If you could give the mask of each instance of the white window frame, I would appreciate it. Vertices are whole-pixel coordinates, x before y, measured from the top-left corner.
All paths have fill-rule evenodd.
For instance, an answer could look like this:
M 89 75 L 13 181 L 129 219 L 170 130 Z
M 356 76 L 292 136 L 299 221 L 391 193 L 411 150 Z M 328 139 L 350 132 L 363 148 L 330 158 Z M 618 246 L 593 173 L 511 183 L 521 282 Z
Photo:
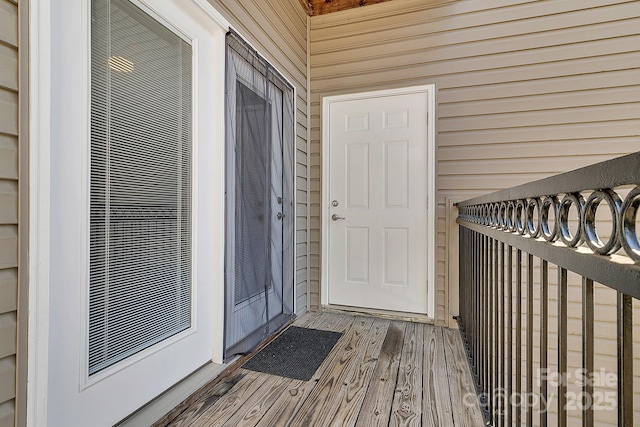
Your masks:
M 28 0 L 29 50 L 28 110 L 29 114 L 28 135 L 29 152 L 28 193 L 29 216 L 28 223 L 29 236 L 28 291 L 28 346 L 27 425 L 46 425 L 49 369 L 49 338 L 50 326 L 49 315 L 51 256 L 51 152 L 52 86 L 52 57 L 57 54 L 51 43 L 51 23 L 57 3 L 52 7 L 50 0 Z M 217 89 L 221 95 L 214 112 L 215 117 L 219 117 L 219 143 L 211 150 L 224 166 L 224 78 L 221 78 Z M 229 21 L 206 0 L 190 0 L 225 31 L 232 29 L 243 37 L 243 32 L 233 28 Z M 223 363 L 224 309 L 222 305 L 216 320 L 214 341 L 220 343 L 213 351 L 212 362 Z M 87 136 L 89 132 L 89 69 L 82 74 L 86 95 L 86 107 L 82 118 Z M 294 89 L 293 131 L 296 140 L 297 88 L 283 72 L 280 73 Z M 79 14 L 88 17 L 90 12 L 87 2 L 82 2 L 82 7 L 69 9 L 64 13 Z M 88 61 L 90 45 L 89 40 L 88 18 L 85 18 L 85 54 Z M 198 181 L 192 182 L 192 193 L 194 201 L 194 215 L 197 215 L 197 207 Z M 222 303 L 224 299 L 224 279 L 215 290 L 216 299 Z M 216 225 L 216 235 L 224 240 L 224 220 Z M 220 50 L 214 54 L 225 64 L 224 37 Z M 224 212 L 224 202 L 223 196 L 220 200 L 208 200 Z M 297 312 L 297 289 L 295 281 L 293 287 L 294 312 Z M 294 249 L 297 242 L 297 217 L 294 221 Z M 136 4 L 149 7 L 147 0 L 131 0 Z M 88 196 L 89 182 L 85 181 L 83 189 L 84 194 Z M 193 229 L 192 246 L 196 246 L 197 232 Z M 294 158 L 293 175 L 297 178 L 297 163 Z M 220 169 L 220 181 L 224 184 L 224 168 Z M 297 259 L 294 255 L 294 278 L 297 271 Z M 193 158 L 197 158 L 197 147 L 193 147 Z M 294 191 L 294 206 L 297 206 L 297 195 Z M 83 157 L 88 159 L 89 153 L 88 147 Z M 197 255 L 193 251 L 194 263 Z M 88 165 L 85 178 L 88 178 Z M 217 256 L 222 259 L 223 252 Z M 79 367 L 87 372 L 86 367 Z
M 191 222 L 190 227 L 191 239 L 191 278 L 190 327 L 171 336 L 107 367 L 93 374 L 89 374 L 89 322 L 90 262 L 89 258 L 90 228 L 90 189 L 91 175 L 90 171 L 91 157 L 91 118 L 90 97 L 91 91 L 90 60 L 87 60 L 88 66 L 86 81 L 88 95 L 84 100 L 86 104 L 82 111 L 87 115 L 82 117 L 82 123 L 86 128 L 84 133 L 88 143 L 83 145 L 84 168 L 82 172 L 83 216 L 85 220 L 83 224 L 83 244 L 81 265 L 85 267 L 84 275 L 84 282 L 88 285 L 83 287 L 82 334 L 81 347 L 83 351 L 79 368 L 82 380 L 81 389 L 85 389 L 117 372 L 130 366 L 150 355 L 167 347 L 196 332 L 197 328 L 197 289 L 196 285 L 198 278 L 198 224 L 196 216 L 198 207 L 198 203 L 196 190 L 199 174 L 198 155 L 199 141 L 197 122 L 198 117 L 196 108 L 192 108 L 191 117 L 191 126 L 192 130 L 191 141 Z M 183 32 L 168 19 L 160 15 L 142 0 L 129 0 L 132 4 L 138 7 L 190 46 L 192 53 L 192 92 L 191 96 L 192 106 L 197 106 L 199 76 L 196 75 L 196 60 L 199 54 L 199 42 Z M 91 30 L 90 26 L 86 28 L 87 34 L 87 54 L 90 59 L 91 45 Z M 87 23 L 89 23 L 91 11 L 87 10 L 89 17 Z
M 47 402 L 48 396 L 50 311 L 49 313 L 51 257 L 51 184 L 52 136 L 51 132 L 52 108 L 52 58 L 59 53 L 51 44 L 51 20 L 55 18 L 57 12 L 48 0 L 28 0 L 29 22 L 29 57 L 30 69 L 28 85 L 29 123 L 28 127 L 29 161 L 29 213 L 28 228 L 29 232 L 28 327 L 28 348 L 27 425 L 47 425 Z M 216 91 L 221 95 L 212 116 L 219 117 L 218 134 L 215 138 L 221 142 L 212 149 L 224 167 L 224 77 L 216 83 Z M 84 49 L 82 53 L 88 62 L 90 49 L 89 4 L 83 1 L 80 7 L 67 9 L 65 13 L 81 14 Z M 85 89 L 84 106 L 81 117 L 83 133 L 89 136 L 89 111 L 90 71 L 88 65 L 81 73 L 82 82 Z M 223 304 L 216 320 L 214 341 L 221 343 L 216 346 L 211 357 L 213 362 L 222 363 L 223 353 Z M 205 0 L 191 0 L 226 32 L 231 26 L 225 18 Z M 88 218 L 88 202 L 89 176 L 87 163 L 83 175 L 82 191 L 86 202 L 86 211 L 84 216 Z M 198 184 L 195 178 L 192 184 L 193 215 L 197 215 L 197 198 Z M 223 190 L 221 186 L 220 199 L 211 201 L 222 213 L 224 208 Z M 86 387 L 106 376 L 106 372 L 93 375 L 91 380 L 79 386 Z M 224 36 L 217 52 L 212 53 L 224 63 Z M 216 287 L 216 300 L 223 302 L 224 286 Z M 141 6 L 147 11 L 151 9 L 146 0 L 132 0 L 134 4 Z M 216 225 L 216 235 L 224 239 L 224 224 Z M 88 248 L 83 248 L 87 258 L 81 263 L 88 273 Z M 84 366 L 79 366 L 88 381 L 86 358 Z M 193 229 L 192 247 L 196 246 L 197 231 Z M 85 160 L 89 158 L 88 143 L 82 155 Z M 119 363 L 104 370 L 123 369 Z M 83 233 L 88 242 L 88 220 Z M 224 173 L 219 173 L 218 181 L 224 184 Z M 193 146 L 192 157 L 197 158 L 197 147 Z M 194 250 L 191 254 L 195 265 L 197 255 Z M 161 16 L 164 23 L 172 21 Z M 216 258 L 222 259 L 223 250 Z M 83 333 L 84 340 L 88 339 L 88 334 Z M 220 273 L 224 267 L 220 262 Z M 194 292 L 193 301 L 197 298 Z

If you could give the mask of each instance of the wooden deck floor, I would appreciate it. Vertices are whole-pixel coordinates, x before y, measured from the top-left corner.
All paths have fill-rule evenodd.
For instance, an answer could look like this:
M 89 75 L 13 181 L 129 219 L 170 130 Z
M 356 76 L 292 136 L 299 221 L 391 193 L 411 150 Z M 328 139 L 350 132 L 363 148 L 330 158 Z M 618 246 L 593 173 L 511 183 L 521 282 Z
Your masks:
M 344 334 L 310 381 L 301 381 L 240 369 L 205 392 L 166 426 L 348 426 L 479 426 L 483 425 L 459 334 L 454 330 L 423 324 L 331 313 L 314 313 L 303 316 L 294 323 L 298 326 L 343 332 Z

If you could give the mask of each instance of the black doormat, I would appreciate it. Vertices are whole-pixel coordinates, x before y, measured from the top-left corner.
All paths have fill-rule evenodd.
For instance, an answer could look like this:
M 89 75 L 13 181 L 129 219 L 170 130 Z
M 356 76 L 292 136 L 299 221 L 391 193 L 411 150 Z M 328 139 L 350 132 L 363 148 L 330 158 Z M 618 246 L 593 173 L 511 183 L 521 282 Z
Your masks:
M 290 378 L 306 381 L 310 380 L 343 333 L 291 326 L 243 365 L 244 369 Z

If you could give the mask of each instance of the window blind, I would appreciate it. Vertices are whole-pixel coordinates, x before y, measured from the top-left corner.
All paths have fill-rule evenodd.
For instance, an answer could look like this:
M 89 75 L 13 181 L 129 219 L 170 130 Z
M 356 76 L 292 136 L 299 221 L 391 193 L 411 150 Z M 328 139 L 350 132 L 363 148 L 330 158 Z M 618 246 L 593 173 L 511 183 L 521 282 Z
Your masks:
M 190 327 L 191 313 L 191 45 L 127 0 L 92 0 L 91 56 L 90 221 L 89 346 L 89 375 L 93 374 Z

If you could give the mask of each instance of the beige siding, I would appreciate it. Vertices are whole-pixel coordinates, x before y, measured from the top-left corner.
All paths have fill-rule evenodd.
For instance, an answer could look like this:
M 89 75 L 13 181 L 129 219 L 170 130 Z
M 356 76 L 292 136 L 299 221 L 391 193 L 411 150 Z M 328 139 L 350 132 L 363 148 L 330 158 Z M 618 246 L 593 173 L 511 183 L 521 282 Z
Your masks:
M 10 400 L 0 404 L 0 426 L 14 426 L 14 414 L 15 412 L 13 400 Z
M 296 305 L 298 314 L 305 313 L 307 306 L 308 272 L 307 239 L 307 176 L 308 166 L 307 113 L 307 15 L 297 0 L 208 0 L 231 23 L 232 27 L 244 37 L 282 73 L 296 87 L 296 174 L 297 221 L 296 240 Z
M 458 308 L 449 306 L 449 286 L 457 288 L 456 277 L 448 278 L 449 228 L 454 216 L 447 213 L 449 202 L 526 182 L 631 152 L 640 149 L 640 2 L 605 0 L 555 0 L 550 2 L 507 0 L 473 0 L 446 2 L 431 0 L 395 0 L 390 2 L 310 19 L 311 104 L 310 199 L 310 308 L 318 308 L 320 300 L 320 268 L 321 98 L 328 95 L 431 83 L 436 83 L 437 154 L 437 249 L 436 317 L 439 324 L 447 324 Z
M 17 307 L 17 294 L 18 284 L 17 269 L 4 269 L 0 271 L 0 314 L 15 311 Z
M 13 426 L 15 418 L 17 330 L 18 286 L 18 179 L 19 175 L 18 110 L 18 5 L 6 0 L 0 0 L 0 427 Z

